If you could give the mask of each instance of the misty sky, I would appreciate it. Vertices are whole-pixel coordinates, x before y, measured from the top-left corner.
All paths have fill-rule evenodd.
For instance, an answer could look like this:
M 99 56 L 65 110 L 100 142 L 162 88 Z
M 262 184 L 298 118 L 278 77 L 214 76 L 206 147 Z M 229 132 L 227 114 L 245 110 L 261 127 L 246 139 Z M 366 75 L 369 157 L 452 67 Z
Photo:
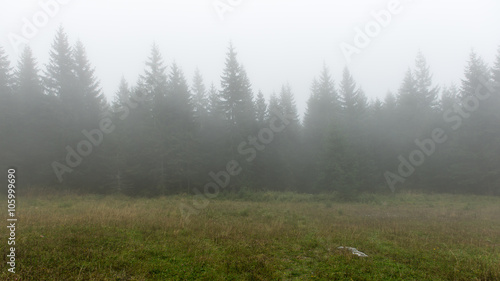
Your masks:
M 236 3 L 234 10 L 225 12 L 222 20 L 214 7 L 216 0 L 126 1 L 66 0 L 69 4 L 61 5 L 59 12 L 40 28 L 29 41 L 41 69 L 47 62 L 49 48 L 58 26 L 62 23 L 73 44 L 78 38 L 83 42 L 107 97 L 112 99 L 122 74 L 133 85 L 142 72 L 153 41 L 158 44 L 168 66 L 174 61 L 180 65 L 190 82 L 196 66 L 203 74 L 207 86 L 212 82 L 219 86 L 228 42 L 232 41 L 237 49 L 239 59 L 245 66 L 255 94 L 260 88 L 267 97 L 274 91 L 278 92 L 283 83 L 289 82 L 295 95 L 300 111 L 304 110 L 312 79 L 318 75 L 324 62 L 331 68 L 336 84 L 340 80 L 343 67 L 347 65 L 358 83 L 362 86 L 369 98 L 384 97 L 388 90 L 396 91 L 407 68 L 412 66 L 419 48 L 428 60 L 436 83 L 440 85 L 460 82 L 471 47 L 489 63 L 494 60 L 500 41 L 500 2 L 492 0 L 456 1 L 407 0 L 400 2 L 401 12 L 393 15 L 389 25 L 382 28 L 379 34 L 348 63 L 340 48 L 343 41 L 354 46 L 355 28 L 363 28 L 374 19 L 371 13 L 387 8 L 389 0 L 347 0 L 343 1 L 321 0 L 220 0 L 219 3 Z M 23 18 L 31 19 L 42 10 L 37 0 L 0 0 L 0 44 L 17 63 L 17 53 L 10 42 L 9 34 L 22 35 Z

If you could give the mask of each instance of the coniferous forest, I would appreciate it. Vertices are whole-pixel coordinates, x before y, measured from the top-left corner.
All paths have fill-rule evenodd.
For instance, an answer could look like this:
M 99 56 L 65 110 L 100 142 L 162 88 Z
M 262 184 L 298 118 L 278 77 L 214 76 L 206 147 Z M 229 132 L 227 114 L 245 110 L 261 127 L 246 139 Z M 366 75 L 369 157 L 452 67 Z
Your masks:
M 344 66 L 324 66 L 311 83 L 306 113 L 301 117 L 297 109 L 292 85 L 284 84 L 278 93 L 263 93 L 254 86 L 237 54 L 237 47 L 229 43 L 225 53 L 225 65 L 220 74 L 220 81 L 206 83 L 201 70 L 195 72 L 192 81 L 187 80 L 181 66 L 164 61 L 159 46 L 153 45 L 149 54 L 144 54 L 146 65 L 137 81 L 121 81 L 112 100 L 107 100 L 82 42 L 73 42 L 61 26 L 49 48 L 50 62 L 40 66 L 28 46 L 19 58 L 10 58 L 0 47 L 0 166 L 4 171 L 10 167 L 17 167 L 20 186 L 53 187 L 92 193 L 123 193 L 128 195 L 151 196 L 185 193 L 192 194 L 195 190 L 228 191 L 294 191 L 302 193 L 337 192 L 341 197 L 349 198 L 361 192 L 388 192 L 402 190 L 500 195 L 500 48 L 495 61 L 483 61 L 479 53 L 471 52 L 457 85 L 437 85 L 432 78 L 432 66 L 427 64 L 424 54 L 418 53 L 396 92 L 388 92 L 384 99 L 369 100 L 348 69 L 344 69 L 342 77 L 332 77 L 330 69 Z

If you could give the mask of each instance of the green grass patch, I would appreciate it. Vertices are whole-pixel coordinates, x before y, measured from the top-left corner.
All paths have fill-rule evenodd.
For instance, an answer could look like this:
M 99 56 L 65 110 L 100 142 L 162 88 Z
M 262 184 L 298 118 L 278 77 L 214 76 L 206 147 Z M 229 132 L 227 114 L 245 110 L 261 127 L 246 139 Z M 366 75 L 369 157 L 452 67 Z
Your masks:
M 178 207 L 180 202 L 188 202 L 191 197 L 175 196 L 150 199 L 119 196 L 70 195 L 26 195 L 19 198 L 17 203 L 18 227 L 16 231 L 16 275 L 7 271 L 6 259 L 8 230 L 0 231 L 0 248 L 4 257 L 0 274 L 0 280 L 465 280 L 500 280 L 500 198 L 479 196 L 412 194 L 382 195 L 362 195 L 353 203 L 338 202 L 333 195 L 304 195 L 292 193 L 260 193 L 251 196 L 238 194 L 225 195 L 211 201 L 208 207 L 193 217 L 188 225 L 182 221 Z M 361 258 L 336 248 L 339 246 L 352 246 L 367 254 L 369 258 Z M 0 209 L 7 210 L 6 198 L 1 197 Z

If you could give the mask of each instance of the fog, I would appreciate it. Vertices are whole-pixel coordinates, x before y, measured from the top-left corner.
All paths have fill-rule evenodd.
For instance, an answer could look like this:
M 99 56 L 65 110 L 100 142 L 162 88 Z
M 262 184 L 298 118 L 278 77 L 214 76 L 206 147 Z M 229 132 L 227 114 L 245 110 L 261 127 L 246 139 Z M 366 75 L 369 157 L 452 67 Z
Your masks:
M 0 239 L 4 265 L 0 271 L 1 280 L 500 280 L 500 2 L 496 0 L 454 1 L 409 0 L 206 0 L 134 1 L 112 0 L 0 0 L 0 183 L 0 209 L 5 213 Z
M 0 45 L 0 130 L 4 136 L 0 145 L 1 168 L 19 167 L 27 172 L 26 184 L 64 186 L 92 192 L 137 195 L 160 195 L 224 189 L 235 192 L 242 189 L 311 192 L 336 192 L 350 198 L 361 192 L 395 191 L 399 188 L 445 192 L 457 191 L 484 194 L 498 194 L 498 172 L 500 147 L 498 143 L 500 63 L 500 38 L 493 36 L 498 32 L 500 4 L 493 1 L 457 2 L 447 1 L 241 1 L 231 0 L 189 1 L 110 1 L 44 0 L 7 2 L 0 15 L 3 30 Z
M 106 96 L 110 101 L 116 91 L 122 75 L 132 84 L 137 81 L 153 43 L 157 44 L 167 64 L 177 61 L 190 81 L 196 67 L 203 73 L 206 83 L 219 84 L 228 42 L 232 41 L 237 50 L 239 59 L 246 69 L 254 91 L 262 90 L 266 97 L 280 90 L 282 84 L 289 82 L 295 95 L 300 114 L 304 113 L 312 79 L 319 74 L 323 64 L 329 65 L 336 83 L 340 80 L 344 65 L 348 67 L 369 98 L 383 98 L 388 90 L 397 91 L 407 68 L 412 65 L 419 49 L 424 54 L 432 71 L 435 83 L 442 86 L 460 82 L 468 56 L 472 48 L 488 62 L 493 61 L 500 41 L 498 35 L 500 2 L 491 0 L 465 1 L 398 1 L 401 12 L 392 15 L 390 22 L 348 63 L 340 47 L 342 43 L 353 44 L 357 27 L 362 29 L 375 19 L 373 14 L 385 10 L 391 1 L 357 1 L 252 0 L 228 1 L 224 0 L 158 1 L 151 0 L 141 1 L 87 1 L 71 0 L 61 2 L 59 11 L 42 23 L 29 42 L 41 67 L 48 62 L 48 50 L 58 27 L 62 24 L 69 35 L 71 41 L 81 40 L 84 44 Z M 13 33 L 21 36 L 25 18 L 33 22 L 33 16 L 43 10 L 39 3 L 48 1 L 3 1 L 0 16 L 1 35 L 0 42 L 13 61 L 17 60 L 20 53 L 11 43 L 9 35 Z

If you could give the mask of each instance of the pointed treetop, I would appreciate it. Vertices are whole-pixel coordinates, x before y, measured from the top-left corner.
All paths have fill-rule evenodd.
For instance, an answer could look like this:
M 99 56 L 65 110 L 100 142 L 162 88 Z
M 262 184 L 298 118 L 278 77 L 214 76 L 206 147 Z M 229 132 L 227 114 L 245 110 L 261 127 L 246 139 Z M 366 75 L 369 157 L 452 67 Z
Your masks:
M 0 49 L 0 95 L 10 92 L 12 88 L 12 67 L 10 66 L 10 62 L 3 48 L 1 46 Z
M 419 97 L 419 102 L 422 107 L 427 109 L 436 107 L 438 102 L 438 94 L 439 90 L 438 86 L 433 86 L 432 78 L 432 74 L 430 72 L 430 68 L 427 64 L 426 60 L 421 51 L 419 51 L 416 58 L 415 63 L 416 66 L 415 73 L 416 90 Z
M 74 85 L 75 76 L 74 75 L 74 67 L 73 50 L 69 42 L 68 36 L 61 25 L 57 31 L 49 54 L 49 61 L 45 71 L 45 83 L 46 89 L 49 95 L 57 96 L 66 101 L 73 96 L 72 89 Z
M 257 119 L 257 120 L 259 124 L 263 124 L 267 119 L 267 104 L 263 94 L 261 90 L 259 90 L 257 96 L 255 104 Z
M 455 104 L 459 103 L 459 91 L 457 87 L 453 82 L 449 87 L 444 86 L 442 87 L 442 91 L 440 103 L 441 109 L 444 111 L 452 108 Z
M 281 110 L 281 113 L 290 116 L 290 115 L 294 116 L 294 119 L 298 119 L 298 111 L 296 106 L 295 99 L 291 90 L 289 83 L 283 85 L 282 86 L 279 99 L 279 106 Z
M 186 96 L 183 98 L 189 98 L 190 93 L 188 85 L 182 69 L 174 62 L 171 67 L 171 70 L 168 77 L 168 87 L 171 92 L 170 91 L 171 96 L 175 96 L 179 95 Z
M 500 87 L 500 45 L 498 48 L 496 59 L 493 68 L 492 73 L 493 71 L 493 80 L 498 84 L 496 85 Z
M 469 60 L 464 72 L 465 77 L 462 81 L 461 86 L 461 99 L 471 95 L 475 94 L 477 89 L 486 81 L 488 81 L 490 77 L 490 73 L 488 68 L 484 61 L 476 54 L 474 50 L 472 50 L 469 56 Z
M 222 115 L 222 110 L 221 106 L 220 93 L 213 82 L 212 82 L 208 91 L 208 111 L 212 117 L 221 117 Z
M 361 117 L 365 112 L 368 106 L 367 99 L 362 89 L 357 87 L 356 83 L 353 78 L 347 67 L 345 67 L 343 73 L 343 77 L 340 84 L 340 100 L 341 104 L 344 114 L 344 116 L 351 119 Z
M 117 92 L 115 94 L 114 101 L 113 103 L 114 107 L 118 107 L 126 106 L 130 98 L 130 95 L 131 91 L 128 83 L 124 76 L 125 75 L 122 75 L 118 88 Z
M 324 64 L 319 80 L 317 91 L 318 98 L 321 103 L 325 106 L 334 108 L 338 107 L 338 98 L 336 90 L 334 81 L 326 64 Z
M 413 72 L 409 67 L 405 74 L 405 76 L 401 85 L 399 89 L 398 98 L 398 102 L 402 105 L 416 105 L 416 83 Z
M 268 110 L 268 116 L 270 116 L 276 111 L 280 112 L 281 111 L 280 109 L 279 100 L 275 92 L 273 92 L 270 97 L 269 101 Z
M 150 54 L 146 63 L 147 68 L 146 68 L 144 76 L 148 82 L 155 84 L 158 83 L 163 83 L 166 81 L 160 81 L 154 80 L 160 78 L 166 78 L 165 72 L 166 70 L 162 56 L 156 43 L 153 43 Z
M 384 99 L 384 100 L 383 104 L 384 108 L 389 109 L 395 109 L 397 104 L 397 100 L 394 94 L 390 91 L 388 91 Z
M 167 93 L 167 78 L 166 67 L 163 60 L 162 56 L 157 45 L 153 43 L 150 54 L 145 64 L 146 66 L 143 74 L 139 78 L 138 84 L 138 88 L 144 93 L 145 100 L 150 107 L 154 106 L 150 103 L 153 102 L 155 105 L 157 115 L 160 110 L 161 106 Z
M 81 94 L 87 110 L 89 112 L 96 115 L 102 112 L 107 105 L 107 102 L 105 97 L 101 90 L 100 83 L 95 75 L 95 70 L 88 59 L 86 50 L 82 42 L 78 40 L 73 48 L 74 68 L 74 72 L 76 79 L 76 85 Z
M 208 100 L 206 88 L 203 81 L 203 78 L 198 68 L 196 68 L 193 78 L 193 84 L 191 88 L 193 95 L 192 99 L 195 111 L 196 117 L 203 117 L 207 115 L 208 109 Z
M 29 46 L 25 46 L 20 58 L 17 68 L 15 72 L 15 88 L 18 95 L 27 101 L 31 100 L 32 101 L 40 97 L 43 93 L 39 71 L 36 60 L 33 55 L 31 48 Z
M 253 94 L 250 82 L 243 66 L 238 63 L 235 50 L 230 43 L 229 50 L 226 57 L 225 67 L 221 76 L 221 90 L 220 95 L 221 105 L 226 116 L 226 118 L 230 125 L 234 127 L 239 127 L 243 126 L 248 129 L 251 126 L 252 120 L 255 121 L 255 110 L 253 100 Z

